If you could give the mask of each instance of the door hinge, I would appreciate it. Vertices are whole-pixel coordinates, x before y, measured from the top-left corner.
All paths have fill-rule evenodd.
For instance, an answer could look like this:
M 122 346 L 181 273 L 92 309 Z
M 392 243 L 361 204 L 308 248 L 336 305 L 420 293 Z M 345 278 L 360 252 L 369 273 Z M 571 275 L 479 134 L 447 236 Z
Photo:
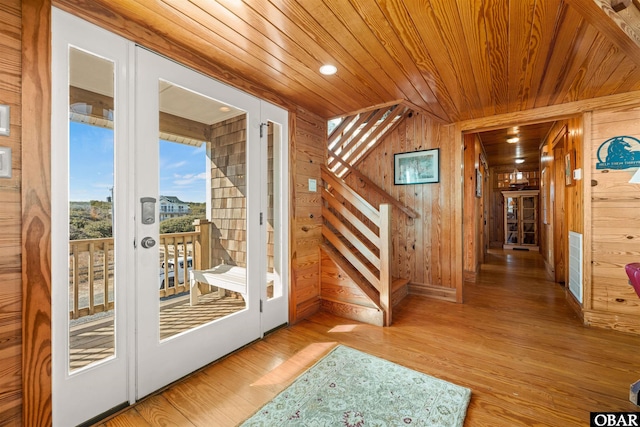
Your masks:
M 260 300 L 260 313 L 264 312 L 263 311 L 263 300 Z
M 260 220 L 259 224 L 262 225 L 263 225 L 263 214 L 264 213 L 260 212 Z

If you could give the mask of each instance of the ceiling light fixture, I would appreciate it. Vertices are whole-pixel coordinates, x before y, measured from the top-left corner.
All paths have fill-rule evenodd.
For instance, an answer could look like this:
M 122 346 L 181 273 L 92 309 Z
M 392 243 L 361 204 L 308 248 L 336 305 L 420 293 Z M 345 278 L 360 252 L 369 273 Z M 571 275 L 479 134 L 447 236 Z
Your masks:
M 228 112 L 232 110 L 230 108 L 226 106 L 223 106 L 219 108 L 219 111 L 224 112 Z
M 519 141 L 519 137 L 517 136 L 509 138 L 505 141 L 507 141 L 507 143 L 517 143 Z
M 525 162 L 526 161 L 522 158 L 517 158 L 516 160 L 515 158 L 515 163 L 517 164 L 521 164 Z
M 333 65 L 329 64 L 324 64 L 326 65 L 322 65 L 319 70 L 321 74 L 326 75 L 332 75 L 336 73 L 337 71 L 337 67 Z

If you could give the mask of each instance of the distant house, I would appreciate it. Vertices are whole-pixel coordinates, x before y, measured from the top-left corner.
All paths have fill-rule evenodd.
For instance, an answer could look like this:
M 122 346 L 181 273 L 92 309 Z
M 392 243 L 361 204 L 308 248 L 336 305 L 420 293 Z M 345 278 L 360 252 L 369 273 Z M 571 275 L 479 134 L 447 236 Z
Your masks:
M 174 196 L 165 196 L 161 195 L 160 198 L 159 220 L 163 221 L 167 219 L 188 215 L 191 213 L 189 205 L 181 200 Z

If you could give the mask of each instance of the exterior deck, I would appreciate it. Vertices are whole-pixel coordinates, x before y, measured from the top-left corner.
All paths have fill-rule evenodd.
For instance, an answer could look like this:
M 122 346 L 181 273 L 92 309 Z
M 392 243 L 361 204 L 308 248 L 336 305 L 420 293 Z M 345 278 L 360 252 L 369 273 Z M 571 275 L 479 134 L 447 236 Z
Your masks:
M 195 327 L 221 318 L 242 310 L 246 307 L 245 301 L 239 294 L 227 292 L 225 296 L 220 297 L 217 292 L 200 295 L 199 302 L 196 306 L 190 306 L 189 293 L 161 301 L 160 320 L 161 339 L 165 339 Z M 113 310 L 89 316 L 73 323 L 71 327 L 70 348 L 70 368 L 73 370 L 85 367 L 94 362 L 102 360 L 113 355 L 114 349 Z

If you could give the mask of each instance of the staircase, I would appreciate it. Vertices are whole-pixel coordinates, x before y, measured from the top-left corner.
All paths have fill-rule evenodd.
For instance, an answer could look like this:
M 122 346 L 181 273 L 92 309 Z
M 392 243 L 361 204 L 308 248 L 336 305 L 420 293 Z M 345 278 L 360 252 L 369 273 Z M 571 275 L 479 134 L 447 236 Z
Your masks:
M 324 221 L 322 232 L 325 242 L 321 247 L 321 296 L 323 309 L 340 316 L 380 326 L 391 326 L 393 308 L 407 293 L 408 279 L 391 277 L 392 246 L 391 241 L 391 205 L 384 204 L 378 209 L 371 205 L 354 190 L 327 168 L 322 167 L 322 178 L 325 184 L 322 188 L 323 209 L 322 213 Z

